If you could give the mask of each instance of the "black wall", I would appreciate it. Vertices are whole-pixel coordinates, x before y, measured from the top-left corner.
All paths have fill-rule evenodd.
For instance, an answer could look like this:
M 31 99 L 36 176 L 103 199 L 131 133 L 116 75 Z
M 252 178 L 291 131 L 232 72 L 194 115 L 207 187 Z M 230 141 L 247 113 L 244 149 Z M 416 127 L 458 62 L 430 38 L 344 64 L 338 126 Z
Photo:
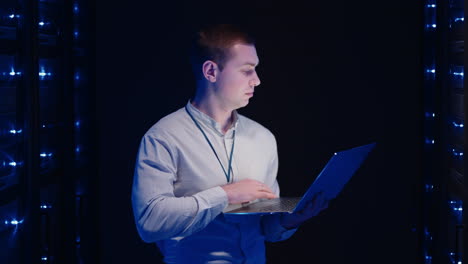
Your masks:
M 141 138 L 148 128 L 162 117 L 184 106 L 193 92 L 194 85 L 188 61 L 187 50 L 191 30 L 204 23 L 237 23 L 248 27 L 257 38 L 257 50 L 260 60 L 258 71 L 262 83 L 248 106 L 240 111 L 270 129 L 277 138 L 280 158 L 279 181 L 284 196 L 299 196 L 314 179 L 333 152 L 377 140 L 377 147 L 343 192 L 323 215 L 303 225 L 290 240 L 268 245 L 267 253 L 268 263 L 415 263 L 418 254 L 417 233 L 411 230 L 418 224 L 418 186 L 420 177 L 421 109 L 421 79 L 423 72 L 421 65 L 422 1 L 344 1 L 287 1 L 280 4 L 267 1 L 233 1 L 172 3 L 155 1 L 139 2 L 123 0 L 119 1 L 97 1 L 97 103 L 99 127 L 100 212 L 97 217 L 100 233 L 100 263 L 158 263 L 158 254 L 154 245 L 146 244 L 139 239 L 133 220 L 130 198 L 135 156 Z

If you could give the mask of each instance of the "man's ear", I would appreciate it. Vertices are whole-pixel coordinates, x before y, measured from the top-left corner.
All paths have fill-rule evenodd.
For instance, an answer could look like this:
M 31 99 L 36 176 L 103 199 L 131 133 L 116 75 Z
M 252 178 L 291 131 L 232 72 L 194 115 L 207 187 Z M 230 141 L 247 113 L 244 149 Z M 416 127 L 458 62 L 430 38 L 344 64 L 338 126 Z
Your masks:
M 204 62 L 202 66 L 202 71 L 205 79 L 212 83 L 216 81 L 219 70 L 218 65 L 214 62 L 210 60 L 208 60 Z

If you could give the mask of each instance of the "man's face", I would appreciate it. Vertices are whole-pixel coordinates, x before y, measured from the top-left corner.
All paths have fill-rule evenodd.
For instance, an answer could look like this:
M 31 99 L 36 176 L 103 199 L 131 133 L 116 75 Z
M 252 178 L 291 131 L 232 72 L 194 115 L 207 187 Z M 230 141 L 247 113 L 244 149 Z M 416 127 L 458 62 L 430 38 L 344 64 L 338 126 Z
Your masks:
M 225 107 L 234 110 L 246 106 L 254 93 L 254 88 L 260 84 L 260 81 L 255 69 L 259 62 L 255 47 L 254 45 L 237 44 L 231 47 L 231 57 L 225 64 L 223 69 L 218 76 L 215 83 L 216 94 Z

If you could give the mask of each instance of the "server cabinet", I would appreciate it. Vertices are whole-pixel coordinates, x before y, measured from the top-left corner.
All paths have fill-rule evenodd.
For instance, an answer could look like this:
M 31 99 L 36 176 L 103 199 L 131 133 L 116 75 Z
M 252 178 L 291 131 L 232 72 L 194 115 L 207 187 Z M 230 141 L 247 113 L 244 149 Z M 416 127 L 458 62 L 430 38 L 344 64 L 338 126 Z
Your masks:
M 70 0 L 5 0 L 0 3 L 0 213 L 0 263 L 96 263 L 96 236 L 90 219 L 95 211 L 95 190 L 90 180 L 95 178 L 94 139 L 94 33 L 94 9 L 90 1 Z

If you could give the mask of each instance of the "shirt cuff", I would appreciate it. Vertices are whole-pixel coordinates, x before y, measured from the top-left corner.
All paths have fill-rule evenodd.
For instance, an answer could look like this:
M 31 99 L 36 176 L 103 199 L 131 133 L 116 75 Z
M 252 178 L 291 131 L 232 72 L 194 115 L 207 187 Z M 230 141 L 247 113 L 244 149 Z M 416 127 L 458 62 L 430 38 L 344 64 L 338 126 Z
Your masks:
M 209 209 L 216 209 L 220 211 L 220 212 L 225 209 L 228 205 L 228 198 L 226 192 L 219 186 L 202 191 L 194 195 L 198 203 L 198 209 L 199 211 L 203 211 Z

